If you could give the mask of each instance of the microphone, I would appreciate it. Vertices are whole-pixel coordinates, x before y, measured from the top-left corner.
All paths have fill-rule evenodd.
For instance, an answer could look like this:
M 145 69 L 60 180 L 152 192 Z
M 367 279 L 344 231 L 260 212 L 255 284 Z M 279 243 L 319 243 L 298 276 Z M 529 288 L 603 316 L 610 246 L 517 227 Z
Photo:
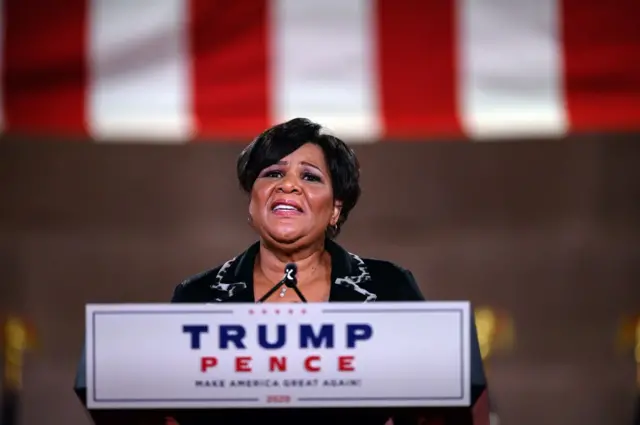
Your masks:
M 285 275 L 284 280 L 285 285 L 289 288 L 292 288 L 297 286 L 297 267 L 295 263 L 288 263 L 285 267 Z
M 303 303 L 307 303 L 307 301 L 297 286 L 297 267 L 295 263 L 288 263 L 285 267 L 285 273 L 284 284 L 289 288 L 293 289 Z
M 265 301 L 284 284 L 288 288 L 293 289 L 303 303 L 307 303 L 307 301 L 297 286 L 297 267 L 295 263 L 288 263 L 285 267 L 285 274 L 282 280 L 275 285 L 264 295 L 259 299 L 258 303 L 262 303 Z

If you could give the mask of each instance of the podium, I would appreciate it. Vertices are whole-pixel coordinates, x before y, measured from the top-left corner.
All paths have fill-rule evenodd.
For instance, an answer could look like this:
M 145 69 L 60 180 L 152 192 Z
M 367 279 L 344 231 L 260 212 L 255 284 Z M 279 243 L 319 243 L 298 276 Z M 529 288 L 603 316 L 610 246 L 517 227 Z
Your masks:
M 381 303 L 245 304 L 146 304 L 86 305 L 85 346 L 75 382 L 75 391 L 97 425 L 125 424 L 138 425 L 166 424 L 168 418 L 175 418 L 181 425 L 243 423 L 276 421 L 280 423 L 383 424 L 392 416 L 395 425 L 418 424 L 418 418 L 426 418 L 426 424 L 489 424 L 489 410 L 478 419 L 477 404 L 486 399 L 486 385 L 471 306 L 468 302 L 387 302 Z

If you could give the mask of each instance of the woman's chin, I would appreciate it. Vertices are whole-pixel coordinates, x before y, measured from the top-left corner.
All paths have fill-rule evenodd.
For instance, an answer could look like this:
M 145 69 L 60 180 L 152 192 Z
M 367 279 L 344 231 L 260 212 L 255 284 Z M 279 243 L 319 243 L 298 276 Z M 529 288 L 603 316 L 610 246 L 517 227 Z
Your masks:
M 291 244 L 295 243 L 304 237 L 305 233 L 297 229 L 278 229 L 270 232 L 270 236 L 277 244 Z

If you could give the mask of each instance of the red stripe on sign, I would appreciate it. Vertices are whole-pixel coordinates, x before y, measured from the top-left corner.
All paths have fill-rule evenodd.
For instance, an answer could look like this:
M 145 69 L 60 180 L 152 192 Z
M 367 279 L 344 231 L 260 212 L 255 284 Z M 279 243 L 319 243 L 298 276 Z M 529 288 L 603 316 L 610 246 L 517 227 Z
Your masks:
M 571 131 L 616 131 L 640 128 L 640 0 L 614 0 L 610 2 L 589 2 L 588 7 L 583 0 L 564 0 L 562 4 L 565 68 L 565 83 L 567 110 Z
M 454 1 L 429 1 L 407 2 L 395 0 L 378 0 L 377 4 L 378 54 L 381 90 L 380 97 L 384 137 L 415 138 L 429 136 L 462 136 L 461 125 L 458 118 L 456 40 L 456 18 Z
M 194 119 L 199 137 L 245 138 L 254 136 L 265 129 L 269 124 L 269 88 L 270 80 L 268 70 L 268 0 L 191 0 L 191 40 L 193 76 L 193 99 Z
M 7 131 L 27 133 L 60 133 L 81 135 L 85 133 L 85 91 L 87 76 L 85 61 L 86 23 L 87 17 L 86 0 L 65 0 L 64 5 L 50 0 L 5 0 L 5 40 L 3 64 L 4 110 Z

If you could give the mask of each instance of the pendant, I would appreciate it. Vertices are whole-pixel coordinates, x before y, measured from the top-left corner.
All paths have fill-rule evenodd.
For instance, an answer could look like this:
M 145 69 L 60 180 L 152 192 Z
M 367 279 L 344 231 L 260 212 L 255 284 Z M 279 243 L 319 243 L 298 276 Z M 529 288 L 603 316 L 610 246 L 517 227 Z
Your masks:
M 281 291 L 279 295 L 280 298 L 284 297 L 286 292 L 287 288 L 286 286 L 283 286 Z

